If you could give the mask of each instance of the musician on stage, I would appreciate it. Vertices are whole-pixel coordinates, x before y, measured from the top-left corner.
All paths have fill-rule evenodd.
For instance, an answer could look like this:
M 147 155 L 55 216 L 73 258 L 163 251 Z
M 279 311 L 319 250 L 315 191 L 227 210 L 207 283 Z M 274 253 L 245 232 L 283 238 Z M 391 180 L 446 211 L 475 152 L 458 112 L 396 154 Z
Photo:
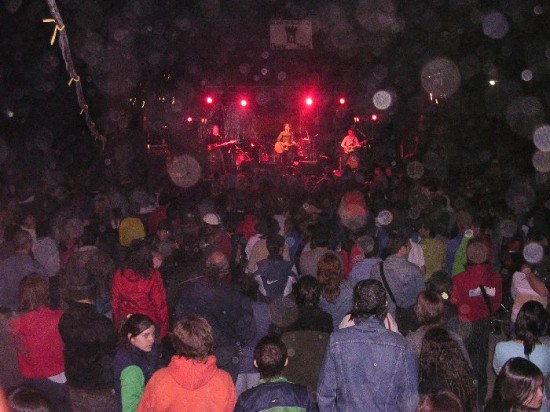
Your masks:
M 292 164 L 296 157 L 296 152 L 295 150 L 296 144 L 294 140 L 294 136 L 289 123 L 284 123 L 284 130 L 280 132 L 276 140 L 275 147 L 276 153 L 281 154 L 283 164 L 288 165 Z
M 354 130 L 349 128 L 347 134 L 342 140 L 340 145 L 343 150 L 341 157 L 341 168 L 343 168 L 347 165 L 350 155 L 361 146 L 356 135 L 355 134 Z
M 225 157 L 223 151 L 223 146 L 221 146 L 225 139 L 220 133 L 219 126 L 214 124 L 212 127 L 211 133 L 208 134 L 206 139 L 209 163 L 210 171 L 213 174 L 217 172 L 223 174 L 227 173 L 227 167 Z

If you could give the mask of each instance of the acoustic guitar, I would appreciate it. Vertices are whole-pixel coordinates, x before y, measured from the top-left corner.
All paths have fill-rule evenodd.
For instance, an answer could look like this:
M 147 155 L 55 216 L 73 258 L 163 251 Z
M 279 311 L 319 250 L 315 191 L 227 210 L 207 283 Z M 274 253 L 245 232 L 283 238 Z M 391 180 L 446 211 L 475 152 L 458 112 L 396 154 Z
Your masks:
M 277 154 L 281 154 L 290 149 L 290 147 L 295 146 L 296 146 L 296 143 L 292 143 L 276 142 L 275 145 L 274 149 Z

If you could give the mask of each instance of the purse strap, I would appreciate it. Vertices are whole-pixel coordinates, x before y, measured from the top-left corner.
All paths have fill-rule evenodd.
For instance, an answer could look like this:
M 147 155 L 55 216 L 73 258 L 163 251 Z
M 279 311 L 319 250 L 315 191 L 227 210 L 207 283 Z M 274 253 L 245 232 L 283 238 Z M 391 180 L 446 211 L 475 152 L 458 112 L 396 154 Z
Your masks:
M 383 262 L 379 262 L 380 272 L 381 278 L 385 288 L 389 296 L 393 303 L 397 306 L 396 300 L 391 289 L 388 284 L 384 271 L 384 269 Z
M 492 309 L 492 305 L 489 297 L 487 293 L 484 285 L 480 285 L 479 287 L 481 291 L 482 295 L 486 305 L 489 310 L 489 315 L 491 315 L 493 311 Z

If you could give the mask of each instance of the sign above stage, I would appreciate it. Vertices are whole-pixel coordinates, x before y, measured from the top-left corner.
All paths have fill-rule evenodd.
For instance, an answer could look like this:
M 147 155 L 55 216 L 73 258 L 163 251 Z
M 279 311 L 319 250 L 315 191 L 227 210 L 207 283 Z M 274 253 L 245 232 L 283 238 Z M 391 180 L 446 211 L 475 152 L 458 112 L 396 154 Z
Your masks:
M 313 48 L 312 41 L 312 23 L 308 20 L 272 20 L 270 23 L 270 39 L 271 49 L 278 50 L 305 50 Z

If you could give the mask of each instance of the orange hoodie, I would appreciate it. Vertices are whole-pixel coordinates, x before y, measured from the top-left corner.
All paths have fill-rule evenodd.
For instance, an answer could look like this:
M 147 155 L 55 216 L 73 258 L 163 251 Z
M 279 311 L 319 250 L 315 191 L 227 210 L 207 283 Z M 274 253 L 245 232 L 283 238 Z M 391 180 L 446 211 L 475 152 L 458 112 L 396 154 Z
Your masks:
M 205 362 L 194 361 L 183 357 L 174 356 L 169 365 L 153 374 L 145 389 L 137 411 L 142 412 L 232 412 L 236 403 L 236 392 L 230 375 L 226 372 L 217 368 L 215 356 L 209 356 Z

